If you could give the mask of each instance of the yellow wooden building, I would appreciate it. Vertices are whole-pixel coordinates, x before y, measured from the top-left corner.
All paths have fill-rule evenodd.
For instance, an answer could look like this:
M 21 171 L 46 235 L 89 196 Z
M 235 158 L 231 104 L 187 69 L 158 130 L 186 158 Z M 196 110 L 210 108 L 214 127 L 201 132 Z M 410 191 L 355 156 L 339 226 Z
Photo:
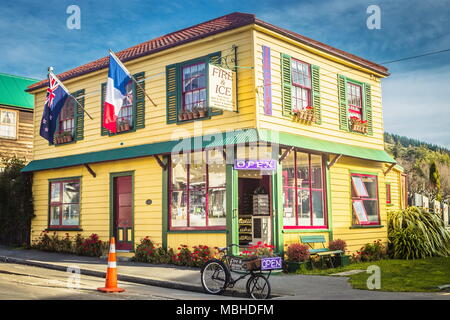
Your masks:
M 299 235 L 321 234 L 328 239 L 345 239 L 351 252 L 377 239 L 387 242 L 386 211 L 401 208 L 405 201 L 402 190 L 402 170 L 384 150 L 381 79 L 389 75 L 385 67 L 260 20 L 251 14 L 234 13 L 148 41 L 121 51 L 116 54 L 139 82 L 155 106 L 132 81 L 118 120 L 119 133 L 111 134 L 101 125 L 109 58 L 104 58 L 57 75 L 94 119 L 90 119 L 69 99 L 60 115 L 58 130 L 61 137 L 50 144 L 38 134 L 46 93 L 47 81 L 42 81 L 27 88 L 35 97 L 35 135 L 33 160 L 23 171 L 32 173 L 35 210 L 31 233 L 34 240 L 44 230 L 88 236 L 96 232 L 104 241 L 115 235 L 118 249 L 130 253 L 145 235 L 166 247 L 177 248 L 180 244 L 220 246 L 235 243 L 245 244 L 260 241 L 273 244 L 280 252 L 288 243 L 299 242 Z M 217 100 L 218 95 L 225 92 L 230 100 Z M 224 77 L 217 82 L 211 81 L 218 73 Z

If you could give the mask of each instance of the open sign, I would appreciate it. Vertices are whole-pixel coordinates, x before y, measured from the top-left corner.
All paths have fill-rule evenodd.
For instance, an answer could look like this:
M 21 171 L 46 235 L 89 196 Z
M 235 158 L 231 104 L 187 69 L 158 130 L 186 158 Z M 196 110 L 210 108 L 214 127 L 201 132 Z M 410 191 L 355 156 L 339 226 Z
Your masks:
M 267 270 L 282 269 L 282 261 L 281 257 L 271 257 L 267 258 L 262 258 L 261 261 L 261 270 Z
M 234 169 L 239 170 L 276 170 L 276 160 L 271 159 L 261 160 L 240 160 L 236 159 L 234 165 Z

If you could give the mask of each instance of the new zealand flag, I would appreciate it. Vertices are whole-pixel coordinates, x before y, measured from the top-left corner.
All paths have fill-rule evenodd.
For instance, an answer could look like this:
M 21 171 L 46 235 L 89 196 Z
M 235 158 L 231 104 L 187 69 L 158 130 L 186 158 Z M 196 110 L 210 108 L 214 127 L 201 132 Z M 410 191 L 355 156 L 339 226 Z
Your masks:
M 51 143 L 53 144 L 54 134 L 56 129 L 57 121 L 60 112 L 65 102 L 70 95 L 51 72 L 49 75 L 49 85 L 47 91 L 46 101 L 44 106 L 44 110 L 41 122 L 40 131 L 40 135 Z

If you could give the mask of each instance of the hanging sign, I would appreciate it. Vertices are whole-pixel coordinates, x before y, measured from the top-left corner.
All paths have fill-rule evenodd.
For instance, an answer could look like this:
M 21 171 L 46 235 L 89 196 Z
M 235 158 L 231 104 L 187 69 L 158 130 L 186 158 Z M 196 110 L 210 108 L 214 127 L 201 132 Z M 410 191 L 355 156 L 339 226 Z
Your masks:
M 208 107 L 213 108 L 229 111 L 235 111 L 236 101 L 236 93 L 234 84 L 235 82 L 235 74 L 232 70 L 226 69 L 209 63 L 209 75 L 208 80 L 209 86 Z
M 239 170 L 269 170 L 271 171 L 276 170 L 276 165 L 277 161 L 272 159 L 268 159 L 266 160 L 235 160 L 234 167 L 234 169 Z

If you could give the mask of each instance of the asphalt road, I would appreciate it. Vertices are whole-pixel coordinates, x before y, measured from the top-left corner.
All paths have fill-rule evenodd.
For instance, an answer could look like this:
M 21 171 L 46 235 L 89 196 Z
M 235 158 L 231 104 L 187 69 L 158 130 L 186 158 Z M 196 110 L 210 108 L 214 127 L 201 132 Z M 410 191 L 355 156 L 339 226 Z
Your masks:
M 71 300 L 171 300 L 183 300 L 187 299 L 192 300 L 229 300 L 234 298 L 229 296 L 215 296 L 193 292 L 158 287 L 124 282 L 119 282 L 119 287 L 124 288 L 126 292 L 120 293 L 104 293 L 97 291 L 97 288 L 105 286 L 105 280 L 97 277 L 80 275 L 79 288 L 74 288 L 73 274 L 65 272 L 23 265 L 8 263 L 0 263 L 0 300 Z

